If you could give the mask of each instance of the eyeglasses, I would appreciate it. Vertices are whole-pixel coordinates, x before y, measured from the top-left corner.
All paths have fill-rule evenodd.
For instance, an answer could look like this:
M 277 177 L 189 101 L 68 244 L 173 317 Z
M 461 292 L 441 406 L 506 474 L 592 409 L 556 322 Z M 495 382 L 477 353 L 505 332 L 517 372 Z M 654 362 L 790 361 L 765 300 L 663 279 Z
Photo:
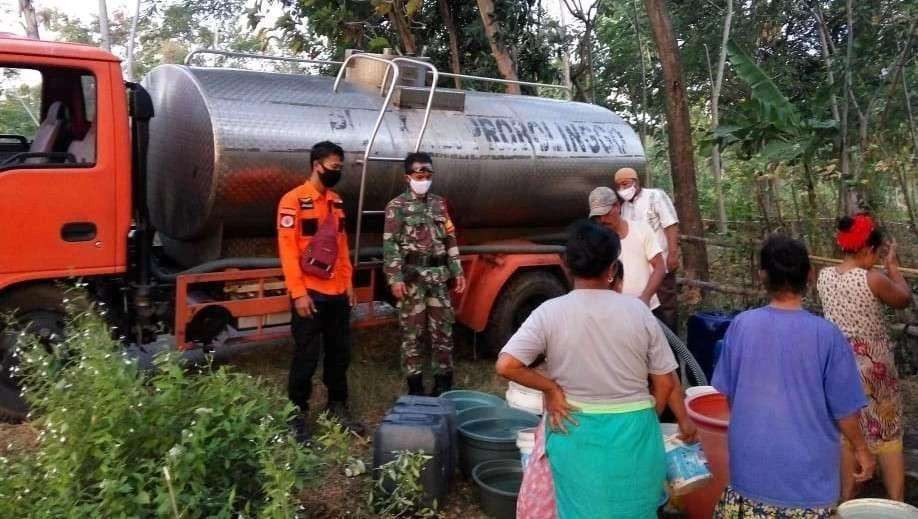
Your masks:
M 433 174 L 434 170 L 430 167 L 426 166 L 421 166 L 421 167 L 411 170 L 410 174 L 411 173 L 424 173 Z

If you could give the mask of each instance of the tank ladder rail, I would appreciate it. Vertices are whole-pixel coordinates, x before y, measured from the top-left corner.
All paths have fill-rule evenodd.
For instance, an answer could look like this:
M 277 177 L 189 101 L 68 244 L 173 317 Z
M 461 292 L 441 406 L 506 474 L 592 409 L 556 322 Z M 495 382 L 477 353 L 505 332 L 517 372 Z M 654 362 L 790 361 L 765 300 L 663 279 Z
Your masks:
M 371 157 L 371 152 L 386 112 L 389 107 L 394 89 L 398 85 L 399 69 L 397 63 L 404 62 L 428 68 L 433 75 L 434 80 L 430 86 L 421 129 L 415 142 L 414 151 L 418 153 L 424 135 L 428 126 L 436 89 L 437 80 L 439 76 L 439 70 L 431 63 L 404 57 L 397 57 L 390 60 L 360 53 L 355 53 L 348 57 L 342 65 L 332 91 L 337 92 L 340 81 L 347 67 L 349 61 L 358 57 L 388 63 L 381 86 L 381 91 L 385 88 L 385 84 L 389 77 L 389 69 L 393 69 L 392 79 L 372 132 L 365 149 L 362 163 L 360 187 L 358 201 L 358 210 L 353 263 L 355 268 L 360 266 L 359 254 L 364 216 L 385 214 L 380 210 L 364 210 L 366 178 L 368 167 L 370 161 L 392 162 L 399 162 L 404 159 L 397 157 Z
M 393 78 L 377 117 L 374 126 L 363 155 L 358 202 L 358 210 L 356 227 L 353 265 L 356 269 L 360 264 L 359 259 L 360 241 L 364 211 L 364 202 L 366 186 L 366 176 L 372 148 L 382 123 L 385 114 L 389 107 L 394 90 L 398 82 L 399 72 L 398 66 L 390 60 L 362 53 L 354 53 L 347 57 L 341 66 L 333 86 L 333 93 L 337 93 L 340 83 L 349 63 L 356 59 L 368 59 L 386 64 L 387 76 L 389 68 L 393 68 Z M 392 157 L 379 157 L 372 159 L 393 162 Z
M 454 78 L 465 79 L 475 81 L 487 82 L 501 84 L 513 84 L 523 86 L 530 86 L 538 88 L 547 88 L 565 91 L 568 100 L 572 100 L 572 87 L 565 85 L 551 84 L 514 80 L 510 80 L 480 76 L 462 74 L 446 73 L 445 72 L 438 75 L 449 78 Z M 436 75 L 434 79 L 436 82 Z
M 204 48 L 200 48 L 191 51 L 186 57 L 184 61 L 184 65 L 191 65 L 193 58 L 199 55 L 216 55 L 229 57 L 275 61 L 280 61 L 302 63 L 321 65 L 342 65 L 341 61 L 321 60 L 317 60 L 273 55 L 246 53 Z
M 429 68 L 433 77 L 428 96 L 422 125 L 415 144 L 414 151 L 416 153 L 420 151 L 420 146 L 424 135 L 429 124 L 429 120 L 435 95 L 440 74 L 436 66 L 431 63 L 404 57 L 398 57 L 391 60 L 394 62 L 405 62 Z

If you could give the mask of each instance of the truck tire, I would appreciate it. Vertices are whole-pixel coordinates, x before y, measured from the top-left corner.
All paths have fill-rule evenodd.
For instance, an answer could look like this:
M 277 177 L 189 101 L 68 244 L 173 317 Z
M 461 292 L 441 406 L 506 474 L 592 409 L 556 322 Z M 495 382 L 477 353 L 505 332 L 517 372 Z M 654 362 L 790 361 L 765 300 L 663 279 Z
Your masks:
M 62 289 L 51 285 L 35 285 L 16 290 L 0 299 L 0 316 L 13 315 L 13 323 L 0 330 L 0 422 L 19 422 L 25 419 L 29 410 L 28 403 L 21 397 L 19 381 L 13 369 L 19 364 L 14 355 L 18 336 L 23 331 L 37 334 L 48 348 L 52 348 L 63 339 L 65 323 L 64 297 Z
M 566 291 L 564 284 L 556 275 L 545 271 L 530 271 L 515 275 L 502 290 L 491 312 L 485 334 L 485 341 L 486 353 L 496 355 L 509 339 L 529 316 L 533 310 L 547 300 L 563 295 Z

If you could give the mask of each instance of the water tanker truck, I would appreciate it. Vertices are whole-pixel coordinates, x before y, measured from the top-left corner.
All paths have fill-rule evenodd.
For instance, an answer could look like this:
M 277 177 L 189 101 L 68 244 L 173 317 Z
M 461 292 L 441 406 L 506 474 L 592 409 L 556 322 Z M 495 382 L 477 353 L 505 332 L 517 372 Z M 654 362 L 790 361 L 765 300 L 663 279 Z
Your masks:
M 41 106 L 32 135 L 0 134 L 0 312 L 16 316 L 0 335 L 0 416 L 20 420 L 27 410 L 17 391 L 13 353 L 16 334 L 28 329 L 52 347 L 62 334 L 65 317 L 63 280 L 82 279 L 92 299 L 106 304 L 106 317 L 134 348 L 164 343 L 188 353 L 227 354 L 244 345 L 282 340 L 289 334 L 289 303 L 276 253 L 276 204 L 283 194 L 308 178 L 310 146 L 329 139 L 345 149 L 345 173 L 337 189 L 344 201 L 355 266 L 355 328 L 394 322 L 393 303 L 381 271 L 381 233 L 385 203 L 405 189 L 402 157 L 419 149 L 433 155 L 436 172 L 433 190 L 446 198 L 458 231 L 468 289 L 455 299 L 457 321 L 482 336 L 485 350 L 498 348 L 538 304 L 569 289 L 558 248 L 549 239 L 587 211 L 586 196 L 594 186 L 607 185 L 615 168 L 644 166 L 644 153 L 635 132 L 620 117 L 602 107 L 560 99 L 437 88 L 445 75 L 424 59 L 350 52 L 343 63 L 245 55 L 233 57 L 306 61 L 338 75 L 272 73 L 192 64 L 202 53 L 231 54 L 219 51 L 197 51 L 182 65 L 162 65 L 152 70 L 139 84 L 124 82 L 118 58 L 99 48 L 0 36 L 0 68 L 40 85 Z M 468 77 L 464 80 L 502 81 Z

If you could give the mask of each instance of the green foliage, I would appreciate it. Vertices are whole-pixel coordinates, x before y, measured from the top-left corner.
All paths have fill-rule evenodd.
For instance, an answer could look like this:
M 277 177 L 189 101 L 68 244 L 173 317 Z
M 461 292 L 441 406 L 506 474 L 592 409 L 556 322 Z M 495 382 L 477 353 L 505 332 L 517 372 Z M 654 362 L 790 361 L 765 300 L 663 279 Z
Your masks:
M 414 451 L 397 451 L 395 459 L 379 467 L 376 474 L 377 480 L 369 496 L 370 505 L 381 516 L 385 518 L 412 517 L 430 518 L 439 516 L 435 499 L 429 506 L 425 503 L 425 493 L 420 481 L 421 472 L 426 464 L 432 457 L 422 452 Z
M 33 137 L 37 129 L 36 119 L 40 116 L 40 78 L 37 71 L 28 71 L 10 68 L 2 68 L 0 80 L 0 133 L 5 134 L 21 135 L 29 139 Z M 26 81 L 25 73 L 30 81 Z M 29 84 L 37 81 L 39 84 Z
M 800 117 L 796 109 L 781 92 L 774 82 L 735 41 L 731 40 L 727 46 L 730 62 L 736 73 L 751 89 L 751 97 L 758 105 L 759 118 L 781 128 L 792 127 L 800 123 Z
M 174 357 L 159 357 L 155 374 L 139 373 L 136 363 L 127 357 L 100 318 L 87 312 L 70 321 L 64 346 L 51 353 L 27 336 L 19 352 L 24 392 L 38 418 L 33 422 L 40 430 L 40 446 L 35 455 L 4 460 L 0 475 L 0 517 L 155 517 L 291 517 L 297 512 L 294 498 L 321 460 L 315 453 L 298 445 L 289 433 L 287 423 L 293 407 L 252 377 L 221 369 L 205 369 L 202 376 L 187 373 Z
M 325 457 L 334 462 L 340 464 L 345 463 L 348 459 L 350 447 L 351 431 L 327 413 L 322 413 L 317 420 L 318 430 L 314 442 L 317 449 L 324 454 Z

